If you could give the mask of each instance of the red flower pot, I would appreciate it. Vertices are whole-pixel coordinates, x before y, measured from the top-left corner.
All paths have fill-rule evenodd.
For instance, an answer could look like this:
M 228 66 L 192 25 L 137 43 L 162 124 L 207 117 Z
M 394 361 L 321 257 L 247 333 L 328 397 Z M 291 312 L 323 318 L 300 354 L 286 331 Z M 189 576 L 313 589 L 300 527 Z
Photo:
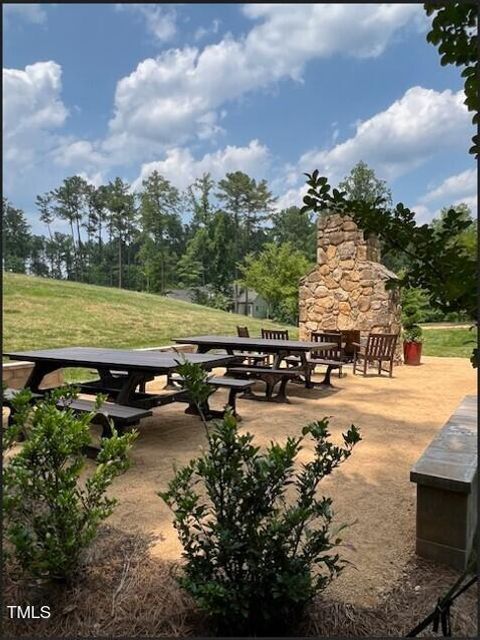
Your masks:
M 404 341 L 403 345 L 404 355 L 404 363 L 408 365 L 420 365 L 422 348 L 422 343 L 418 342 L 410 342 Z

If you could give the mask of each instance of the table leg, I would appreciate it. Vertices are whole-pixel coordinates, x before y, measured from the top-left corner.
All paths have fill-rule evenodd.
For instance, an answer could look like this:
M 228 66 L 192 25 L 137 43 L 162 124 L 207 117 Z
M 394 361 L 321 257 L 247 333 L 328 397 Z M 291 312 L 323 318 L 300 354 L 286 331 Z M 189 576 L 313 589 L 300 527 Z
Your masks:
M 52 372 L 64 368 L 55 363 L 56 364 L 51 363 L 35 362 L 34 366 L 25 384 L 25 387 L 30 389 L 34 393 L 42 393 L 39 387 L 45 376 Z
M 145 375 L 139 372 L 130 372 L 126 377 L 126 379 L 123 384 L 119 391 L 116 401 L 119 404 L 135 406 L 135 391 L 138 385 L 142 383 L 145 379 Z
M 333 387 L 330 380 L 333 367 L 332 365 L 328 365 L 325 374 L 323 381 L 319 383 L 322 387 L 323 386 Z
M 307 359 L 305 351 L 300 353 L 301 364 L 304 374 L 305 384 L 305 388 L 310 389 L 314 387 L 314 385 L 311 380 L 312 373 L 312 369 L 310 364 Z

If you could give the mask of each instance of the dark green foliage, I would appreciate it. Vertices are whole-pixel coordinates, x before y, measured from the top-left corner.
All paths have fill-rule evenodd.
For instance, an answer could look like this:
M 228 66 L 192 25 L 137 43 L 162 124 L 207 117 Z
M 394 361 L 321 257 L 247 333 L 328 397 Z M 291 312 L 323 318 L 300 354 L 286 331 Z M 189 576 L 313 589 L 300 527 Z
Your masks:
M 302 252 L 309 261 L 313 263 L 316 261 L 317 238 L 316 235 L 316 225 L 312 218 L 311 214 L 307 212 L 301 212 L 298 207 L 293 206 L 282 210 L 272 215 L 272 226 L 269 233 L 276 244 L 282 244 L 289 243 L 296 250 Z
M 463 0 L 459 2 L 449 1 L 445 2 L 431 1 L 423 5 L 428 16 L 435 14 L 432 23 L 432 27 L 427 36 L 427 41 L 438 47 L 442 66 L 450 64 L 464 67 L 461 74 L 464 79 L 465 104 L 468 110 L 474 113 L 473 122 L 477 126 L 479 122 L 478 110 L 479 106 L 478 85 L 478 62 L 479 58 L 478 43 L 478 2 L 470 0 Z M 479 150 L 478 134 L 473 137 L 474 143 L 469 152 L 478 156 Z
M 374 203 L 377 199 L 382 198 L 388 205 L 392 205 L 392 199 L 391 192 L 385 181 L 377 178 L 374 171 L 364 161 L 359 161 L 353 168 L 348 176 L 347 176 L 339 183 L 338 187 L 347 194 L 348 198 L 354 200 L 361 200 L 370 203 Z
M 219 635 L 283 635 L 295 628 L 306 605 L 339 574 L 346 562 L 333 549 L 342 542 L 338 535 L 343 526 L 332 531 L 333 511 L 331 498 L 316 495 L 320 481 L 350 456 L 352 448 L 362 438 L 354 425 L 343 436 L 343 447 L 329 442 L 328 418 L 305 426 L 300 437 L 289 437 L 284 445 L 273 443 L 264 451 L 254 444 L 252 434 L 239 434 L 235 418 L 229 412 L 222 421 L 215 422 L 208 436 L 208 448 L 204 454 L 176 472 L 166 491 L 159 494 L 174 512 L 174 524 L 184 549 L 185 569 L 180 582 L 208 615 Z M 183 365 L 179 369 L 199 407 L 208 392 L 197 365 Z M 314 453 L 310 461 L 296 465 L 296 460 L 306 437 L 314 442 Z
M 409 326 L 404 326 L 403 338 L 407 342 L 412 342 L 421 343 L 422 341 L 423 329 L 418 325 L 411 325 Z
M 84 448 L 91 443 L 90 424 L 95 412 L 78 417 L 71 409 L 60 410 L 55 406 L 59 399 L 76 396 L 72 390 L 61 389 L 51 393 L 32 410 L 28 405 L 28 392 L 18 396 L 15 402 L 17 410 L 14 426 L 6 430 L 7 445 L 22 430 L 27 438 L 19 452 L 6 461 L 3 471 L 3 493 L 4 537 L 8 541 L 7 550 L 11 551 L 21 569 L 30 576 L 52 580 L 70 579 L 78 567 L 85 550 L 93 539 L 101 522 L 112 513 L 116 500 L 107 496 L 106 491 L 115 477 L 128 468 L 128 453 L 137 434 L 131 433 L 103 440 L 95 468 L 85 480 L 84 475 L 86 459 Z
M 27 262 L 30 254 L 31 244 L 31 239 L 30 228 L 22 210 L 16 208 L 5 198 L 2 199 L 2 236 L 3 268 L 6 270 L 21 273 L 25 273 L 27 269 Z

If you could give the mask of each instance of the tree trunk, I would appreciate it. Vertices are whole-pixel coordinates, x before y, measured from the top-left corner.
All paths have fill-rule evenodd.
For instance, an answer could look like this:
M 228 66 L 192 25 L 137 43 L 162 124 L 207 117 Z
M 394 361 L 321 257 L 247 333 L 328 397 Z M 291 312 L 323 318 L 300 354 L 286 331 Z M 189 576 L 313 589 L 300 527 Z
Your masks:
M 120 235 L 119 237 L 119 254 L 118 252 L 119 263 L 118 267 L 119 269 L 118 288 L 122 288 L 123 283 L 122 278 L 122 239 Z

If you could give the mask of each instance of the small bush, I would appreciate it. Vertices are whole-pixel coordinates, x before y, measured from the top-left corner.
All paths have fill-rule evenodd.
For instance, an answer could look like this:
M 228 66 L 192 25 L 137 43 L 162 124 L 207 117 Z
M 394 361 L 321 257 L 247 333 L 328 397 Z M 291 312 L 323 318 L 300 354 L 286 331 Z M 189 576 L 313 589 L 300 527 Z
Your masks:
M 316 495 L 319 482 L 349 456 L 353 447 L 360 439 L 359 431 L 353 425 L 344 436 L 344 447 L 335 446 L 328 440 L 327 419 L 304 426 L 302 437 L 289 437 L 284 446 L 272 442 L 264 453 L 255 445 L 251 434 L 239 435 L 235 418 L 228 412 L 223 421 L 215 421 L 208 437 L 208 450 L 175 474 L 166 491 L 159 494 L 175 513 L 174 525 L 178 532 L 186 562 L 181 584 L 195 599 L 200 607 L 209 615 L 217 633 L 224 635 L 275 635 L 287 633 L 298 622 L 306 604 L 341 571 L 345 563 L 337 553 L 330 553 L 333 548 L 341 543 L 338 533 L 343 527 L 331 531 L 333 515 L 331 498 Z M 295 461 L 306 436 L 314 441 L 314 455 L 312 460 L 296 468 Z M 290 490 L 293 494 L 288 501 L 286 492 Z
M 10 544 L 14 556 L 23 571 L 33 577 L 55 580 L 69 579 L 78 567 L 83 553 L 95 536 L 100 523 L 112 513 L 116 500 L 106 496 L 106 491 L 115 477 L 128 467 L 128 453 L 137 434 L 131 433 L 102 440 L 95 470 L 85 480 L 81 479 L 86 460 L 85 447 L 91 444 L 90 424 L 95 412 L 79 417 L 70 409 L 59 410 L 56 405 L 60 397 L 71 397 L 75 395 L 72 391 L 54 391 L 32 409 L 28 407 L 28 392 L 15 401 L 17 412 L 11 429 L 14 436 L 21 429 L 26 437 L 20 452 L 10 458 L 3 468 L 3 483 L 4 536 Z

